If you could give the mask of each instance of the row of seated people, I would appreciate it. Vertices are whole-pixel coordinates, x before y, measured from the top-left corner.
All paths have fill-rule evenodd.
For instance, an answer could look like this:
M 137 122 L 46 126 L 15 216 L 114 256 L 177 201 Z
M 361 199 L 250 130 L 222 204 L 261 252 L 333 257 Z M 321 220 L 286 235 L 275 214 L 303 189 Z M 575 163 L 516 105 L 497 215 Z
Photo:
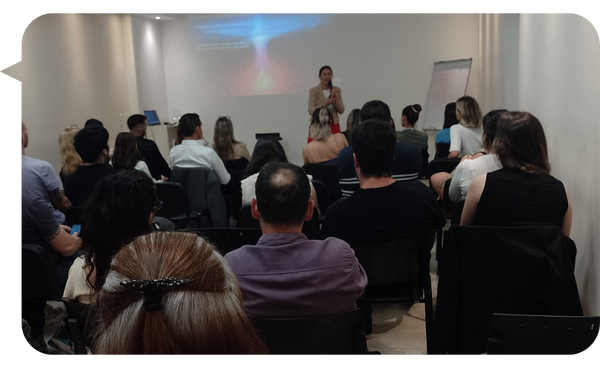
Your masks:
M 433 242 L 429 235 L 443 226 L 445 220 L 433 193 L 419 181 L 397 182 L 391 175 L 397 138 L 389 120 L 370 119 L 359 124 L 353 140 L 356 170 L 361 188 L 349 198 L 332 206 L 321 229 L 320 240 L 310 240 L 301 234 L 302 223 L 312 216 L 311 185 L 302 169 L 291 164 L 272 162 L 263 166 L 255 181 L 255 198 L 250 200 L 253 215 L 259 219 L 263 234 L 257 245 L 246 246 L 227 254 L 225 258 L 234 273 L 241 288 L 245 312 L 251 316 L 292 316 L 328 313 L 352 308 L 364 292 L 368 279 L 349 245 L 378 244 L 405 237 L 422 239 L 419 249 L 420 265 L 426 271 Z M 72 262 L 64 294 L 67 298 L 97 303 L 100 310 L 124 310 L 109 304 L 113 298 L 102 299 L 112 291 L 137 292 L 138 310 L 147 304 L 151 306 L 144 317 L 166 318 L 166 306 L 157 301 L 155 293 L 132 289 L 120 281 L 167 279 L 159 289 L 166 294 L 174 287 L 185 289 L 184 282 L 203 275 L 191 277 L 177 273 L 145 274 L 118 278 L 107 287 L 107 277 L 117 261 L 111 261 L 122 248 L 136 237 L 148 233 L 157 204 L 154 185 L 147 176 L 134 170 L 125 170 L 107 176 L 94 188 L 86 206 L 81 236 L 86 254 L 73 262 L 79 251 L 58 253 L 65 261 L 57 265 L 64 272 L 65 266 Z M 486 220 L 498 225 L 531 223 L 532 215 L 544 210 L 549 216 L 536 218 L 536 222 L 562 227 L 567 235 L 570 229 L 570 214 L 568 202 L 557 201 L 552 185 L 556 180 L 543 171 L 532 173 L 527 169 L 547 170 L 547 157 L 542 126 L 531 114 L 515 112 L 503 114 L 498 123 L 497 138 L 507 149 L 497 151 L 504 168 L 497 171 L 512 190 L 504 190 L 501 204 L 492 201 L 476 200 L 471 212 L 465 207 L 465 218 L 476 224 L 479 214 L 486 214 Z M 100 312 L 99 336 L 108 331 L 123 331 L 140 325 L 131 326 L 133 319 L 111 315 L 104 321 Z M 34 218 L 24 207 L 23 229 L 39 226 L 36 220 L 52 218 L 52 206 L 36 207 Z M 52 243 L 56 232 L 63 233 L 55 219 L 54 228 L 41 238 L 47 249 L 56 250 Z M 110 350 L 110 352 L 151 352 L 154 347 L 145 347 L 142 342 L 127 350 Z M 512 179 L 524 176 L 532 177 L 537 185 L 521 186 Z M 519 149 L 526 149 L 535 153 L 532 161 L 520 162 Z M 367 332 L 371 326 L 369 306 L 362 306 Z M 169 347 L 161 352 L 192 352 L 184 346 Z M 506 221 L 506 213 L 510 208 L 519 210 L 520 214 Z M 531 147 L 513 143 L 526 138 Z M 532 198 L 524 206 L 522 199 L 528 195 Z M 555 203 L 553 211 L 548 211 L 548 203 Z M 179 335 L 179 331 L 170 330 L 172 336 Z M 177 328 L 169 322 L 165 328 Z M 175 318 L 192 318 L 180 315 Z

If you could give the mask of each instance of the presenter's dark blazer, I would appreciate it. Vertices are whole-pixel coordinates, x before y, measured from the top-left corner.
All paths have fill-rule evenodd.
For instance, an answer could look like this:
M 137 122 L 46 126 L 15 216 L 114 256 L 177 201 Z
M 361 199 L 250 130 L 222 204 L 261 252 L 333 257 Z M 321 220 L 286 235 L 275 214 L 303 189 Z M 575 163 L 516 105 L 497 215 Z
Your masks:
M 326 100 L 327 100 L 320 85 L 317 86 L 309 90 L 308 105 L 308 111 L 311 116 L 314 111 L 317 107 L 322 107 Z M 334 105 L 332 116 L 335 124 L 339 124 L 339 114 L 341 114 L 345 111 L 345 107 L 343 103 L 341 90 L 338 86 L 333 86 L 333 93 L 337 95 L 337 101 Z

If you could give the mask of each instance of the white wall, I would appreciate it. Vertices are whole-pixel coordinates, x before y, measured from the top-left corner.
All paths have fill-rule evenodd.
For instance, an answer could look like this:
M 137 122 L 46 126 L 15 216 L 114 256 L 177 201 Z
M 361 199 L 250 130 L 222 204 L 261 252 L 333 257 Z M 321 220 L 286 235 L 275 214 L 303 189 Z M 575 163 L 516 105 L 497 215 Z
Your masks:
M 519 108 L 531 112 L 539 118 L 546 131 L 552 174 L 563 182 L 568 189 L 574 210 L 573 223 L 571 234 L 578 248 L 576 274 L 580 293 L 586 314 L 600 315 L 600 252 L 598 248 L 600 211 L 599 176 L 600 102 L 600 46 L 597 29 L 585 19 L 577 15 L 521 15 L 520 31 L 519 86 L 520 95 Z
M 342 88 L 346 112 L 341 117 L 341 129 L 345 130 L 345 121 L 351 109 L 360 107 L 369 100 L 380 99 L 389 104 L 399 130 L 401 109 L 413 103 L 426 104 L 435 61 L 473 57 L 474 61 L 467 93 L 477 96 L 478 80 L 478 35 L 479 19 L 477 14 L 432 15 L 382 14 L 340 14 L 320 30 L 311 30 L 309 43 L 299 34 L 289 35 L 269 44 L 273 53 L 300 68 L 308 68 L 310 77 L 298 81 L 297 93 L 264 96 L 264 95 L 240 97 L 204 94 L 203 83 L 212 77 L 195 50 L 184 20 L 162 23 L 164 61 L 169 115 L 174 108 L 184 112 L 197 112 L 203 122 L 205 137 L 212 143 L 214 123 L 219 115 L 230 115 L 234 123 L 236 138 L 245 142 L 252 151 L 256 132 L 280 132 L 289 160 L 297 164 L 302 164 L 301 150 L 307 139 L 309 119 L 307 109 L 308 89 L 318 84 L 318 69 L 326 64 L 333 68 L 334 84 Z M 221 52 L 223 65 L 232 62 L 231 58 L 241 54 Z M 298 58 L 307 58 L 310 62 L 298 65 Z M 139 48 L 143 47 L 144 40 L 135 40 Z
M 9 70 L 8 74 L 22 81 L 22 118 L 28 127 L 30 136 L 29 147 L 26 151 L 28 156 L 42 159 L 51 163 L 57 172 L 61 170 L 61 163 L 58 145 L 58 136 L 65 127 L 76 124 L 82 127 L 88 118 L 96 118 L 102 121 L 111 135 L 111 146 L 117 133 L 121 130 L 119 114 L 127 114 L 129 110 L 128 104 L 129 100 L 121 15 L 76 15 L 48 14 L 35 19 L 28 27 L 23 37 L 22 48 L 22 62 Z

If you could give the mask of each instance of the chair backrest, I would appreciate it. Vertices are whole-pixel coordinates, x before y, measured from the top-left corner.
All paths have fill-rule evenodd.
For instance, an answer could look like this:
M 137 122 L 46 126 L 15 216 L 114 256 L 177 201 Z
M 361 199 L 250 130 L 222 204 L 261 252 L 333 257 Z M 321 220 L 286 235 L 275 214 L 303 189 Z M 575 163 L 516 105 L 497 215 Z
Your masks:
M 227 210 L 225 200 L 221 191 L 221 184 L 215 173 L 211 169 L 205 168 L 189 168 L 173 167 L 171 174 L 171 180 L 182 184 L 186 190 L 190 205 L 190 216 L 195 219 L 201 215 L 208 214 L 213 227 L 228 227 Z
M 328 163 L 326 164 L 306 164 L 302 167 L 308 175 L 312 175 L 313 179 L 323 182 L 326 186 L 328 190 L 329 195 L 330 203 L 334 202 L 342 196 L 341 191 L 339 185 L 339 180 L 337 174 L 337 164 Z
M 402 283 L 409 283 L 413 286 L 410 290 L 410 295 L 404 295 L 414 301 L 420 300 L 419 279 L 419 268 L 417 242 L 415 239 L 400 239 L 391 243 L 370 245 L 352 245 L 355 255 L 368 277 L 368 284 L 365 295 L 368 295 L 370 286 L 386 285 Z M 395 297 L 402 295 L 393 295 Z
M 293 318 L 254 318 L 253 320 L 258 332 L 269 347 L 270 353 L 275 354 L 363 354 L 368 353 L 364 328 L 360 308 L 334 314 L 321 316 Z
M 50 257 L 47 251 L 37 244 L 22 244 L 22 276 L 21 280 L 22 292 L 22 302 L 36 302 L 50 300 L 57 300 L 60 296 L 60 291 L 57 282 L 57 274 L 50 260 Z
M 428 173 L 428 168 L 429 158 L 428 147 L 426 146 L 424 147 L 420 147 L 421 149 L 421 159 L 422 163 L 421 167 L 421 171 L 419 174 L 419 178 L 423 178 L 427 177 Z
M 69 335 L 69 339 L 74 343 L 74 354 L 86 354 L 86 351 L 85 347 L 91 344 L 91 338 L 96 321 L 94 313 L 94 308 L 89 304 L 84 304 L 63 298 L 62 301 L 66 307 L 67 315 L 67 328 Z
M 221 254 L 224 255 L 245 245 L 256 245 L 262 234 L 262 230 L 259 228 L 241 228 L 216 228 L 198 229 L 194 230 L 198 235 L 204 238 L 209 242 L 217 247 Z
M 433 160 L 428 163 L 428 171 L 427 176 L 428 178 L 432 175 L 438 172 L 444 172 L 451 173 L 460 162 L 460 158 L 438 158 Z M 430 185 L 431 187 L 431 182 Z
M 595 340 L 598 335 L 600 320 L 599 316 L 584 317 L 570 316 L 515 315 L 494 313 L 491 319 L 487 349 L 487 354 L 577 354 L 587 349 Z
M 434 159 L 443 158 L 447 158 L 449 154 L 450 144 L 451 143 L 437 143 L 437 151 L 434 157 Z
M 446 279 L 446 285 L 453 285 L 450 291 L 446 290 L 441 278 L 438 287 L 438 310 L 444 308 L 443 299 L 450 300 L 455 303 L 457 327 L 456 336 L 451 338 L 457 340 L 457 353 L 482 353 L 486 351 L 488 330 L 492 313 L 547 315 L 583 315 L 573 271 L 574 267 L 575 245 L 572 240 L 564 236 L 559 228 L 548 226 L 493 227 L 476 226 L 451 226 L 453 244 L 444 243 L 444 256 L 440 263 Z
M 162 207 L 154 214 L 157 216 L 164 217 L 170 219 L 184 216 L 189 219 L 190 217 L 190 205 L 186 190 L 185 189 L 182 184 L 175 182 L 157 182 L 155 185 L 158 197 L 163 203 Z
M 316 193 L 318 203 L 322 216 L 324 216 L 330 204 L 330 200 L 328 190 L 326 185 L 322 181 L 313 179 L 312 183 Z
M 464 206 L 465 200 L 466 199 L 462 198 L 452 204 L 451 211 L 451 224 L 454 225 L 459 225 L 462 214 L 462 213 Z
M 252 217 L 250 205 L 248 202 L 241 207 L 238 219 L 238 223 L 239 227 L 248 228 L 260 228 L 260 224 L 258 220 Z M 315 207 L 313 210 L 313 215 L 310 221 L 304 222 L 303 226 L 302 231 L 309 239 L 315 239 L 317 236 L 320 229 L 320 222 L 318 213 Z

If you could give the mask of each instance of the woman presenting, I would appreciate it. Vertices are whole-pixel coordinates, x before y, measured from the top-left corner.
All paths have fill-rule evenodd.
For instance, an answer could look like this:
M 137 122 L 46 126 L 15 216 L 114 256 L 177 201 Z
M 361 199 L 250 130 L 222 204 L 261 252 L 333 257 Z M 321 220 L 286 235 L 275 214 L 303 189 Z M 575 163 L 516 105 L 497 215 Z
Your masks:
M 311 116 L 316 108 L 327 108 L 332 116 L 332 120 L 330 123 L 331 133 L 333 134 L 341 132 L 339 124 L 339 114 L 343 113 L 345 109 L 343 102 L 340 88 L 332 86 L 331 82 L 333 75 L 331 67 L 327 66 L 322 66 L 319 71 L 319 77 L 320 81 L 319 85 L 309 90 L 308 107 L 308 111 Z M 312 141 L 309 137 L 308 142 Z

